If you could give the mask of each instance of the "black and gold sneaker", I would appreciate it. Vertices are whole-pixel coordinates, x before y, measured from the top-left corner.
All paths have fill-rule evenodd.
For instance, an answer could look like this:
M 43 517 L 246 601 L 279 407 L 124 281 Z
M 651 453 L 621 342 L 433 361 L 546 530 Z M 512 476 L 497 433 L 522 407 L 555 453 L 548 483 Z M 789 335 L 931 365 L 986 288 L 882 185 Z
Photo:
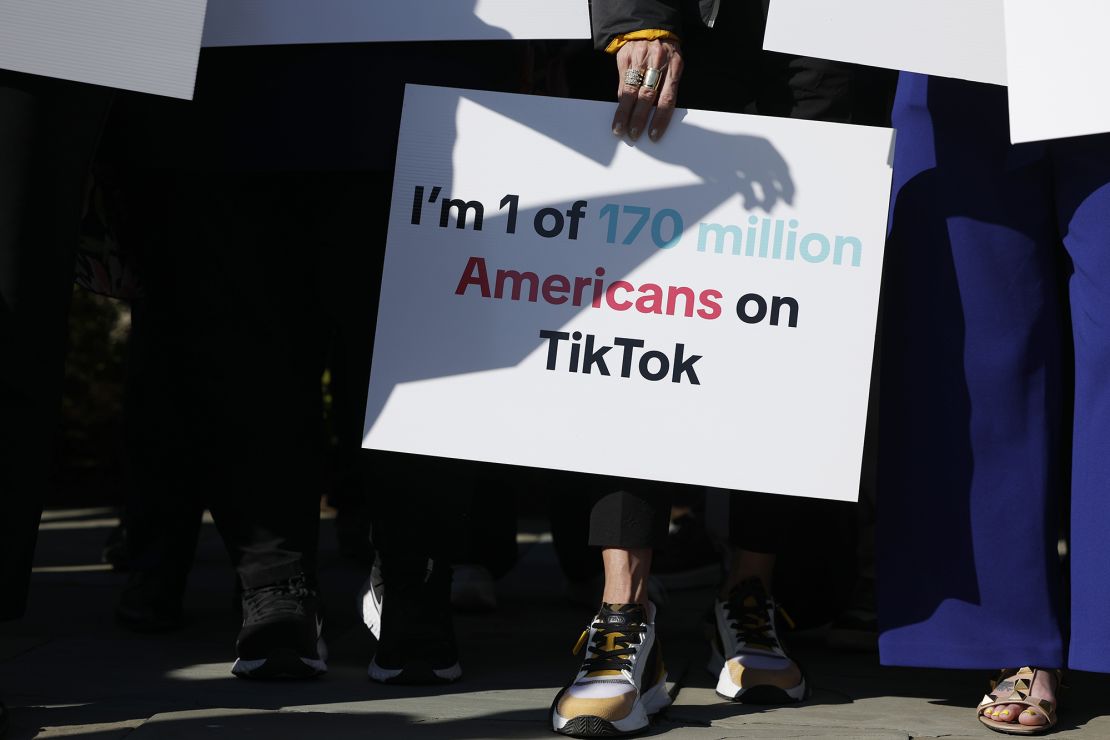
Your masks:
M 712 647 L 708 670 L 719 678 L 715 693 L 730 700 L 754 704 L 778 704 L 800 701 L 806 696 L 806 684 L 801 669 L 785 652 L 777 634 L 776 619 L 781 610 L 767 593 L 758 578 L 750 578 L 736 586 L 725 601 L 718 599 L 714 605 Z
M 583 633 L 574 649 L 575 654 L 586 648 L 585 658 L 574 680 L 556 696 L 551 709 L 552 726 L 557 733 L 576 737 L 601 737 L 633 734 L 648 728 L 651 716 L 670 704 L 671 699 L 666 689 L 666 673 L 654 625 L 655 607 L 651 604 L 603 604 L 590 627 Z

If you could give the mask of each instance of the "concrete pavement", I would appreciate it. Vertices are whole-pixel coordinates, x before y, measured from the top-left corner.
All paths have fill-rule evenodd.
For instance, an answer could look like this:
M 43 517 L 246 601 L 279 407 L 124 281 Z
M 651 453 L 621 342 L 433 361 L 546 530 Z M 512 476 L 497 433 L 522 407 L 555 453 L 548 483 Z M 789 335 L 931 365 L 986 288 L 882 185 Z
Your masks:
M 331 523 L 324 521 L 321 569 L 327 617 L 330 674 L 317 681 L 256 684 L 229 675 L 237 623 L 231 608 L 233 575 L 214 527 L 206 525 L 186 604 L 190 619 L 186 630 L 166 636 L 135 636 L 113 625 L 112 606 L 125 577 L 99 565 L 100 548 L 114 520 L 111 510 L 49 511 L 41 536 L 31 611 L 22 623 L 0 628 L 0 694 L 13 711 L 11 739 L 77 737 L 91 740 L 191 738 L 348 738 L 463 739 L 551 737 L 546 714 L 555 692 L 577 669 L 571 648 L 591 614 L 563 599 L 562 578 L 539 521 L 522 540 L 520 565 L 499 584 L 499 609 L 491 614 L 457 616 L 464 680 L 438 689 L 381 686 L 368 681 L 364 673 L 375 644 L 358 619 L 355 595 L 366 574 L 336 553 Z M 818 633 L 794 635 L 795 653 L 809 674 L 814 696 L 799 707 L 750 708 L 721 701 L 713 692 L 714 679 L 703 668 L 708 649 L 699 632 L 700 615 L 712 596 L 708 590 L 673 592 L 659 628 L 676 700 L 648 734 L 675 740 L 814 738 L 835 739 L 998 738 L 975 721 L 973 708 L 986 686 L 982 673 L 882 668 L 873 654 L 835 652 L 824 646 Z M 1072 673 L 1063 697 L 1060 738 L 1110 738 L 1110 678 Z

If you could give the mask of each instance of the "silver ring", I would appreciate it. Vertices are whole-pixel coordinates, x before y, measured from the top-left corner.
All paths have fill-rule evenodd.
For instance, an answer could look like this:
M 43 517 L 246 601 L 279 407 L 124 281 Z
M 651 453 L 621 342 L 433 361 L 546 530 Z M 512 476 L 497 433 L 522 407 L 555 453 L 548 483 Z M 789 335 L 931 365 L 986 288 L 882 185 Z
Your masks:
M 643 87 L 653 90 L 659 85 L 662 75 L 660 69 L 654 68 L 648 68 L 645 75 L 642 83 Z
M 634 88 L 638 88 L 644 83 L 644 73 L 636 69 L 631 68 L 626 71 L 624 78 L 624 83 L 629 86 Z

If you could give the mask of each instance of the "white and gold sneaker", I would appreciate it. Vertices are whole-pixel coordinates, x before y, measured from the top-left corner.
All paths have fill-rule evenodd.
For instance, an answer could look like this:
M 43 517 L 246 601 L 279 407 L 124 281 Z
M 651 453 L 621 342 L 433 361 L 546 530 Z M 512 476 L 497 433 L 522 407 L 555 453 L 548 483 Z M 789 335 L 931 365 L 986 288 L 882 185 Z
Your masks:
M 711 640 L 712 648 L 708 670 L 719 678 L 715 693 L 730 700 L 755 704 L 777 704 L 801 701 L 806 695 L 806 683 L 801 669 L 785 652 L 777 635 L 776 618 L 780 611 L 758 578 L 750 578 L 736 586 L 725 600 L 717 600 L 714 607 L 714 633 Z
M 655 608 L 653 604 L 603 604 L 590 627 L 583 632 L 574 651 L 575 655 L 586 647 L 585 658 L 574 680 L 556 696 L 551 711 L 553 729 L 562 734 L 577 737 L 602 737 L 633 734 L 648 728 L 651 716 L 671 704 L 671 699 L 666 689 L 666 673 L 654 626 Z

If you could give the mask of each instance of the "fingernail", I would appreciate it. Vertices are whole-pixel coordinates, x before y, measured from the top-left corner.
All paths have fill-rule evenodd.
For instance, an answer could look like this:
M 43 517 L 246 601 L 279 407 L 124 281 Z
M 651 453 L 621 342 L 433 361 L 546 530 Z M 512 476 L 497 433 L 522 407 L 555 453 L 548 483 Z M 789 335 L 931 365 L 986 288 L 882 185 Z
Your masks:
M 639 130 L 636 128 L 631 128 L 629 134 L 632 139 L 636 139 L 637 138 L 639 134 Z
M 622 123 L 618 123 L 614 125 L 612 130 L 614 135 L 619 136 L 623 135 L 624 129 Z
M 649 133 L 649 138 L 654 141 L 658 139 L 659 135 L 658 129 L 652 129 Z

